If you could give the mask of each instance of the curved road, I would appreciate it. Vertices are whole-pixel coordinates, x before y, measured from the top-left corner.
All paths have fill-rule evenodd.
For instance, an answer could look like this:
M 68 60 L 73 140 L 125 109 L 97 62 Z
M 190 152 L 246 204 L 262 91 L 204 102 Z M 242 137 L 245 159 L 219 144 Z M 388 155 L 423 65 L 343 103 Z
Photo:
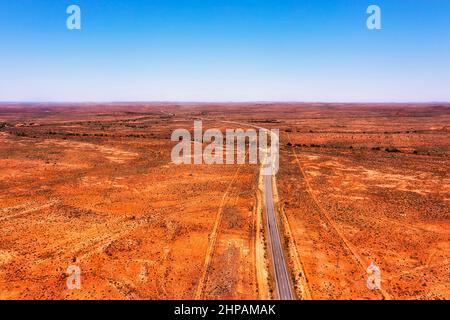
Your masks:
M 268 175 L 263 176 L 264 188 L 264 199 L 268 232 L 268 240 L 272 255 L 273 264 L 275 279 L 275 284 L 279 301 L 280 300 L 294 300 L 295 298 L 292 289 L 289 273 L 286 264 L 277 221 L 274 207 L 272 185 L 272 176 Z

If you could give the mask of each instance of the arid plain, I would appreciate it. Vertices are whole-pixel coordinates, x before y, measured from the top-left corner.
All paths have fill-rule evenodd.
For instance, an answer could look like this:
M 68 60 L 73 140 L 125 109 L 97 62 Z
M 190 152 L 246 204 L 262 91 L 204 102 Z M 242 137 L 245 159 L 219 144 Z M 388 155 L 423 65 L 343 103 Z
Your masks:
M 298 299 L 450 299 L 450 105 L 442 104 L 289 104 L 123 103 L 119 104 L 0 104 L 0 299 L 261 299 L 276 298 L 267 238 L 258 165 L 176 165 L 171 162 L 171 134 L 177 127 L 192 130 L 195 119 L 202 119 L 204 128 L 234 129 L 255 126 L 280 129 L 280 169 L 274 180 L 275 203 L 288 267 Z M 366 286 L 367 268 L 372 261 L 381 268 L 382 290 L 371 290 Z M 82 289 L 68 291 L 66 268 L 74 264 L 81 268 Z

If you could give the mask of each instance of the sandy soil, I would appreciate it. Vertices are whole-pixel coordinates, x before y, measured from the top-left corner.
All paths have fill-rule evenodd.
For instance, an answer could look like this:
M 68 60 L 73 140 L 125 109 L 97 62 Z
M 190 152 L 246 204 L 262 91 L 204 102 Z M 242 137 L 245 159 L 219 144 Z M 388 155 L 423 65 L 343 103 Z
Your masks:
M 252 104 L 184 104 L 34 105 L 0 105 L 0 295 L 0 299 L 194 299 L 252 299 L 272 297 L 273 286 L 267 282 L 268 265 L 260 195 L 258 189 L 258 165 L 173 165 L 170 160 L 172 130 L 179 128 L 192 129 L 194 119 L 203 118 L 205 127 L 230 128 L 228 120 L 281 130 L 280 170 L 276 178 L 280 223 L 285 233 L 286 255 L 299 298 L 326 299 L 449 299 L 450 212 L 450 105 Z M 82 290 L 67 290 L 65 271 L 69 265 L 78 265 L 82 271 Z M 381 269 L 382 290 L 368 290 L 366 269 L 373 260 Z
M 173 121 L 160 111 L 163 106 L 151 107 L 144 115 L 115 111 L 115 107 L 60 109 L 54 106 L 44 112 L 41 105 L 34 113 L 28 113 L 28 109 L 3 107 L 1 120 L 9 124 L 2 129 L 0 140 L 0 174 L 2 182 L 0 189 L 0 298 L 39 299 L 165 299 L 169 298 L 193 299 L 202 282 L 201 297 L 220 299 L 253 299 L 258 297 L 254 261 L 256 190 L 256 165 L 228 166 L 187 165 L 177 166 L 171 163 L 170 152 L 173 145 L 169 138 L 173 128 L 193 127 L 192 120 L 181 123 Z M 66 272 L 68 265 L 78 265 L 82 272 L 82 290 L 66 290 Z M 205 271 L 205 259 L 209 254 L 211 261 Z M 217 238 L 210 253 L 210 249 L 213 237 Z

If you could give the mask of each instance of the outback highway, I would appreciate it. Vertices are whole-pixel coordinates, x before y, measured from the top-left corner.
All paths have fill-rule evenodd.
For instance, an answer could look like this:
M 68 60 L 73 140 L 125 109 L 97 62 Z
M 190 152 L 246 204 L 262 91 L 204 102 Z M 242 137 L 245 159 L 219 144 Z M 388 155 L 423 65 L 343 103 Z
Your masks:
M 263 177 L 264 199 L 264 203 L 268 233 L 268 242 L 271 253 L 273 269 L 275 278 L 275 284 L 278 300 L 292 300 L 296 299 L 292 287 L 291 281 L 285 259 L 277 219 L 275 212 L 273 196 L 272 178 L 274 174 L 274 158 L 270 158 L 270 163 L 266 163 L 266 158 L 262 161 L 260 173 Z M 265 128 L 246 123 L 231 121 L 220 121 L 226 123 L 232 123 L 255 128 L 271 133 L 272 141 L 278 141 L 279 137 Z M 268 155 L 268 150 L 264 150 L 267 158 Z M 272 174 L 267 174 L 269 167 Z M 209 119 L 201 119 L 205 121 Z
M 295 299 L 293 293 L 289 274 L 287 268 L 284 256 L 277 220 L 274 207 L 272 185 L 272 175 L 266 175 L 263 177 L 264 187 L 264 202 L 265 206 L 268 231 L 268 240 L 272 258 L 275 278 L 275 283 L 278 299 L 283 300 L 291 300 Z

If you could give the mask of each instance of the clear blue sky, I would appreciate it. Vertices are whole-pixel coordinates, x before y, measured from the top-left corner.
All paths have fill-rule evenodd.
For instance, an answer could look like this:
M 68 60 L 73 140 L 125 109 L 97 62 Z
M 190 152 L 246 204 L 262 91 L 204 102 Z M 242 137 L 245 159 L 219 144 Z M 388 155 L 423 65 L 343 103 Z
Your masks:
M 450 101 L 450 0 L 309 0 L 82 0 L 0 0 L 0 101 L 270 101 Z M 66 7 L 71 4 L 79 4 L 82 11 L 82 30 L 69 32 L 66 27 Z M 366 7 L 376 3 L 382 8 L 382 31 L 371 31 L 366 28 Z

